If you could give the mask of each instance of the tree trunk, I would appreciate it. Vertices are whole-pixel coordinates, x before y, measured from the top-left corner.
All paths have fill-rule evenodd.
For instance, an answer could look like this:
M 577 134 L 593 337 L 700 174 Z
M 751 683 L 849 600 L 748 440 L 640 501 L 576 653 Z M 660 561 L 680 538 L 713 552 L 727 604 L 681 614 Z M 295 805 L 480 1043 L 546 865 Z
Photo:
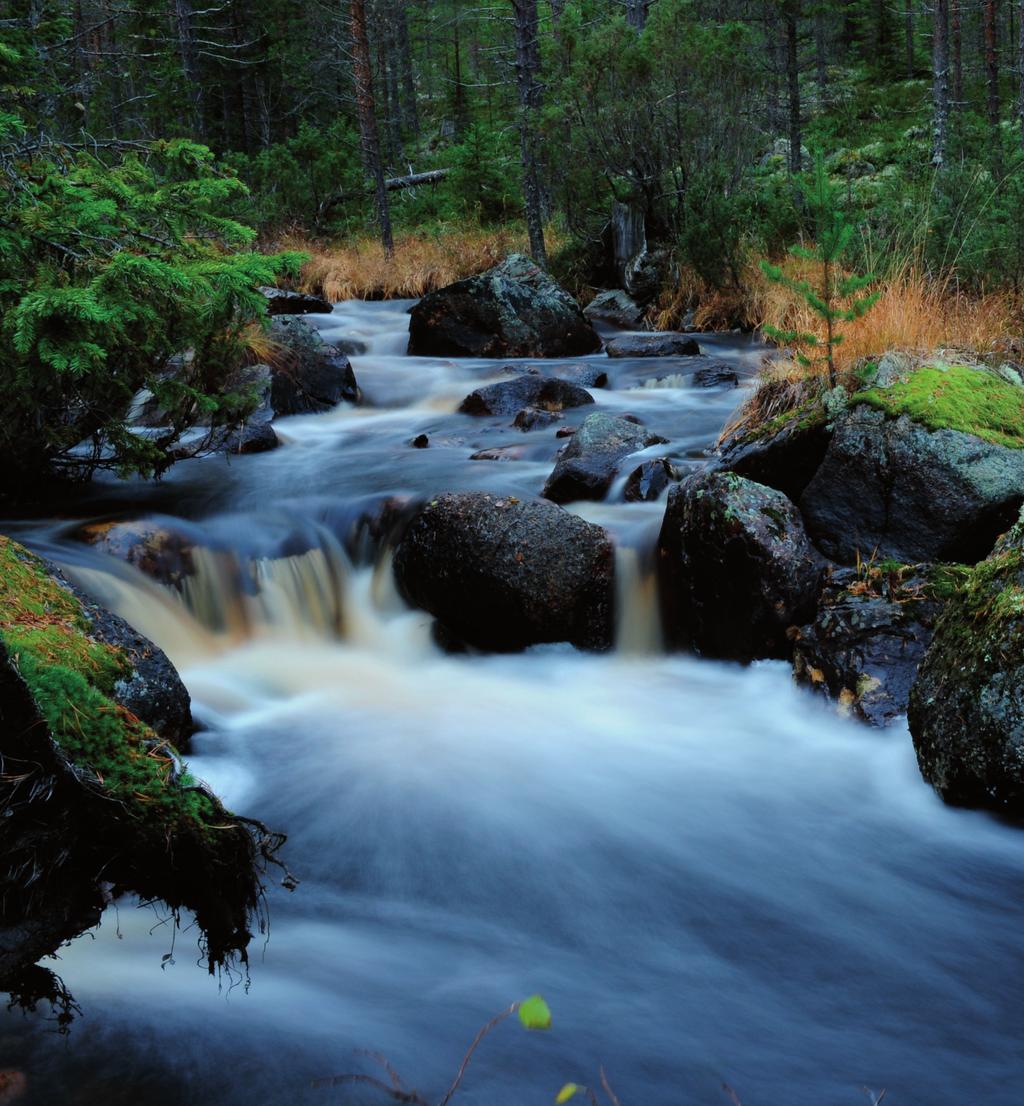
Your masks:
M 536 0 L 511 0 L 514 16 L 516 51 L 516 79 L 519 107 L 519 123 L 525 209 L 532 258 L 545 269 L 547 261 L 543 227 L 543 193 L 539 168 L 538 137 L 536 131 L 536 120 L 541 104 L 541 89 L 537 77 L 540 63 L 539 48 L 539 20 Z
M 394 8 L 395 34 L 401 78 L 402 98 L 401 112 L 403 125 L 411 136 L 418 137 L 420 133 L 420 127 L 411 40 L 409 29 L 407 0 L 393 0 Z
M 948 38 L 948 0 L 934 0 L 933 27 L 933 140 L 932 161 L 935 168 L 941 168 L 945 161 L 949 110 L 949 61 Z
M 393 255 L 394 249 L 389 202 L 382 162 L 374 96 L 370 52 L 366 24 L 365 0 L 350 0 L 350 27 L 352 40 L 353 76 L 364 164 L 374 183 L 378 221 L 385 256 L 390 259 Z
M 997 0 L 985 0 L 983 11 L 984 24 L 985 62 L 987 89 L 987 112 L 992 150 L 993 165 L 998 175 L 1001 169 L 1001 149 L 999 75 L 999 60 L 997 36 L 997 25 L 998 21 Z
M 827 65 L 827 45 L 825 11 L 824 7 L 819 4 L 814 13 L 814 33 L 816 80 L 818 85 L 819 99 L 823 105 L 827 100 L 827 86 L 828 82 Z
M 905 34 L 906 68 L 908 80 L 914 78 L 914 23 L 913 0 L 905 0 L 904 9 Z
M 1019 0 L 1018 6 L 1019 10 L 1018 53 L 1017 61 L 1018 65 L 1018 81 L 1019 85 L 1018 100 L 1018 110 L 1020 122 L 1022 147 L 1024 144 L 1024 0 Z
M 953 56 L 952 71 L 952 92 L 953 106 L 955 110 L 961 108 L 963 101 L 962 35 L 962 13 L 961 0 L 952 0 L 951 21 L 952 52 Z
M 627 23 L 640 34 L 645 28 L 649 8 L 653 0 L 626 0 L 626 13 Z
M 788 96 L 788 116 L 790 149 L 789 156 L 789 167 L 792 174 L 799 174 L 802 170 L 802 157 L 801 100 L 799 78 L 798 32 L 799 0 L 791 0 L 784 8 L 785 56 Z
M 190 107 L 192 131 L 201 139 L 205 139 L 203 88 L 199 72 L 198 55 L 194 25 L 194 15 L 191 0 L 174 0 L 174 14 L 183 74 L 186 84 L 186 93 Z

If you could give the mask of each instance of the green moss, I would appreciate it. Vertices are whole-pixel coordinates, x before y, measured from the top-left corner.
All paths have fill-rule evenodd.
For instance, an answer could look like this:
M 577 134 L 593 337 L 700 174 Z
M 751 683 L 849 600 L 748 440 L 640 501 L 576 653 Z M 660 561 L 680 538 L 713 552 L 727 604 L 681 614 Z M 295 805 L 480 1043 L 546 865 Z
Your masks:
M 827 421 L 827 413 L 820 399 L 814 398 L 757 425 L 741 437 L 740 443 L 744 444 L 767 439 L 790 427 L 801 432 L 825 425 Z
M 94 773 L 111 797 L 119 800 L 130 815 L 162 833 L 184 827 L 203 830 L 216 819 L 217 809 L 208 795 L 188 789 L 186 777 L 176 775 L 176 754 L 147 726 L 111 698 L 117 681 L 131 672 L 132 665 L 118 649 L 90 637 L 90 622 L 74 595 L 54 581 L 41 561 L 16 543 L 0 535 L 0 636 L 14 659 L 54 737 L 68 760 Z
M 1024 390 L 980 369 L 961 366 L 931 366 L 920 368 L 906 379 L 886 388 L 871 388 L 852 396 L 851 404 L 866 404 L 893 417 L 905 415 L 932 430 L 949 429 L 968 433 L 995 444 L 1015 449 L 1024 449 Z

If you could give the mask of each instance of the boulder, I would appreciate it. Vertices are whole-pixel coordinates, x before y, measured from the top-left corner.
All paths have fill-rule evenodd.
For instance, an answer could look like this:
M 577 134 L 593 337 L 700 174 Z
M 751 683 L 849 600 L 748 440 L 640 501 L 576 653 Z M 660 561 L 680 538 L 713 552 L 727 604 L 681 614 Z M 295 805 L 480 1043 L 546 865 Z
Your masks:
M 819 401 L 811 401 L 770 421 L 753 431 L 743 428 L 725 438 L 719 447 L 713 465 L 781 491 L 794 501 L 798 501 L 823 461 L 831 439 L 825 409 Z
M 832 559 L 848 564 L 870 555 L 908 563 L 949 561 L 973 563 L 989 553 L 997 537 L 1011 525 L 1024 501 L 1024 450 L 1012 449 L 955 429 L 932 430 L 904 415 L 894 418 L 868 405 L 857 405 L 839 418 L 822 462 L 801 496 L 800 504 L 815 543 Z
M 425 504 L 407 527 L 394 556 L 394 573 L 400 592 L 408 602 L 431 613 L 445 627 L 446 635 L 480 649 L 505 652 L 544 642 L 568 642 L 585 649 L 608 649 L 613 637 L 614 549 L 605 531 L 549 503 L 478 493 L 443 494 Z
M 835 701 L 842 713 L 851 713 L 874 726 L 885 726 L 906 713 L 910 692 L 920 663 L 931 640 L 935 623 L 944 605 L 945 581 L 942 570 L 931 566 L 886 566 L 836 570 L 821 595 L 817 617 L 811 625 L 801 628 L 794 645 L 794 672 L 797 680 Z
M 560 421 L 565 417 L 562 413 L 544 408 L 528 407 L 517 412 L 512 425 L 524 432 L 549 426 L 556 422 Z
M 636 468 L 627 479 L 624 491 L 624 499 L 629 502 L 656 501 L 668 486 L 680 479 L 679 473 L 667 458 L 660 458 L 655 460 L 645 462 Z
M 675 646 L 690 647 L 710 656 L 748 661 L 759 658 L 790 656 L 792 629 L 813 619 L 826 564 L 809 543 L 799 511 L 782 493 L 727 472 L 704 472 L 692 477 L 671 491 L 657 549 L 666 639 Z
M 1018 524 L 968 576 L 941 616 L 911 692 L 908 717 L 921 772 L 947 802 L 991 808 L 1019 817 L 1024 816 L 1024 526 Z
M 604 497 L 611 485 L 623 459 L 654 444 L 666 443 L 665 439 L 630 420 L 599 411 L 588 416 L 560 453 L 554 468 L 543 489 L 543 497 L 558 503 L 566 503 L 584 499 L 599 500 Z
M 361 402 L 361 393 L 348 357 L 335 347 L 327 345 L 316 330 L 300 317 L 280 316 L 272 320 L 271 337 L 283 349 L 283 355 L 273 367 L 269 401 L 275 417 L 293 415 L 323 413 L 332 409 L 342 402 L 357 403 Z
M 629 335 L 614 339 L 607 344 L 606 351 L 609 357 L 618 359 L 625 358 L 645 358 L 691 356 L 698 355 L 702 352 L 697 341 L 690 335 L 673 332 L 663 332 L 646 335 Z
M 644 316 L 644 308 L 637 304 L 628 293 L 620 289 L 602 291 L 584 308 L 584 314 L 589 320 L 607 322 L 623 329 L 637 329 L 641 327 Z
M 459 412 L 480 416 L 511 415 L 527 407 L 553 411 L 593 404 L 595 400 L 585 389 L 561 379 L 524 374 L 511 380 L 488 385 L 477 389 L 465 398 L 459 408 Z
M 286 315 L 300 315 L 312 313 L 331 314 L 333 309 L 331 304 L 320 297 L 300 292 L 273 287 L 262 287 L 258 290 L 267 298 L 267 314 L 271 316 Z
M 545 272 L 525 256 L 513 254 L 487 273 L 460 281 L 425 296 L 410 312 L 409 354 L 431 356 L 465 356 L 487 358 L 514 357 L 571 357 L 598 351 L 601 341 L 572 297 Z

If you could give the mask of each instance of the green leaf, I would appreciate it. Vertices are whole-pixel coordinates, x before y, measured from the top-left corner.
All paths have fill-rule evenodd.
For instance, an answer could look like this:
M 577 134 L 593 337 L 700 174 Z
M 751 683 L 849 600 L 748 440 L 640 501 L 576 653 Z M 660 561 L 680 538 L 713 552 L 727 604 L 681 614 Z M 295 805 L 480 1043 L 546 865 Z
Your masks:
M 577 1084 L 570 1082 L 562 1087 L 555 1099 L 556 1106 L 561 1106 L 573 1098 L 581 1089 Z
M 543 997 L 539 995 L 534 995 L 519 1004 L 518 1013 L 519 1018 L 524 1027 L 529 1030 L 548 1030 L 552 1023 L 551 1011 Z

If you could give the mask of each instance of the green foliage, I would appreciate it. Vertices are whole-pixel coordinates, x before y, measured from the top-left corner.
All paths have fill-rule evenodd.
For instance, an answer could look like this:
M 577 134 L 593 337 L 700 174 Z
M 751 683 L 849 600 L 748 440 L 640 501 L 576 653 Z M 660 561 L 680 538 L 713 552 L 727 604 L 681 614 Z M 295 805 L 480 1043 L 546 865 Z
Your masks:
M 231 208 L 245 196 L 244 184 L 217 168 L 209 149 L 185 140 L 159 141 L 144 149 L 120 150 L 109 158 L 72 147 L 26 142 L 11 134 L 0 146 L 0 163 L 7 169 L 0 195 L 0 379 L 6 401 L 0 419 L 4 485 L 24 489 L 49 476 L 79 477 L 105 466 L 121 473 L 159 474 L 170 462 L 170 446 L 201 416 L 216 426 L 231 424 L 247 413 L 253 397 L 240 397 L 230 384 L 246 350 L 246 328 L 263 320 L 267 306 L 258 288 L 299 267 L 298 254 L 267 256 L 247 250 L 254 233 L 231 215 Z M 133 432 L 125 420 L 134 396 L 143 387 L 158 393 L 167 405 L 167 429 L 149 437 Z
M 518 213 L 522 203 L 514 151 L 511 147 L 511 132 L 503 132 L 474 123 L 468 130 L 463 141 L 450 152 L 449 159 L 451 172 L 445 182 L 445 190 L 454 198 L 463 211 L 485 224 L 506 221 Z
M 949 429 L 971 434 L 984 440 L 1013 449 L 1024 449 L 1024 388 L 1007 382 L 985 370 L 961 366 L 925 366 L 886 388 L 872 388 L 856 393 L 850 401 L 854 404 L 866 404 L 894 417 L 906 415 L 932 430 Z
M 798 245 L 791 247 L 791 253 L 797 258 L 820 267 L 820 278 L 817 282 L 788 276 L 780 266 L 762 260 L 762 269 L 768 279 L 797 293 L 824 323 L 826 334 L 823 342 L 813 333 L 792 331 L 766 326 L 764 332 L 776 342 L 823 350 L 821 359 L 827 364 L 830 384 L 836 385 L 834 350 L 843 338 L 834 328 L 837 322 L 851 322 L 863 316 L 877 301 L 878 293 L 864 293 L 874 278 L 873 274 L 847 275 L 842 270 L 842 262 L 856 229 L 838 204 L 835 188 L 826 171 L 823 159 L 818 157 L 812 177 L 801 182 L 801 192 L 809 215 L 814 244 L 809 247 Z M 798 353 L 799 361 L 809 368 L 815 362 L 805 354 Z

